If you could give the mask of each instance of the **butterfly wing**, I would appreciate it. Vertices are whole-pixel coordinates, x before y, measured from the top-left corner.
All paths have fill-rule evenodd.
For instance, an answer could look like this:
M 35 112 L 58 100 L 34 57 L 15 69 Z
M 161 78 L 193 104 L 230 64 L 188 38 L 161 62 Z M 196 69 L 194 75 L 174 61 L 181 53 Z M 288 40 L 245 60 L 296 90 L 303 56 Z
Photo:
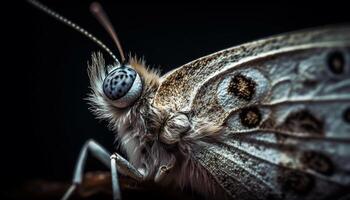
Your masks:
M 205 119 L 225 128 L 225 140 L 218 143 L 207 144 L 194 153 L 194 158 L 211 173 L 216 180 L 229 195 L 241 199 L 265 199 L 273 197 L 291 199 L 319 199 L 342 196 L 350 186 L 350 27 L 334 27 L 291 33 L 265 39 L 224 50 L 196 60 L 181 67 L 164 76 L 153 102 L 156 106 L 169 108 L 173 110 L 191 112 L 195 120 Z

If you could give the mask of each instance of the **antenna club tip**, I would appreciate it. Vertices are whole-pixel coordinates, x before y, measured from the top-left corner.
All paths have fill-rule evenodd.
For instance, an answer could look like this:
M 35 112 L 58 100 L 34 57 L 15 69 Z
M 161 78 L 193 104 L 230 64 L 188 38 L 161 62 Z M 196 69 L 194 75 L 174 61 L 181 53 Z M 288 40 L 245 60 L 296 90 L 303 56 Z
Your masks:
M 102 8 L 100 4 L 101 3 L 96 2 L 92 2 L 90 5 L 90 11 L 94 13 L 96 13 L 100 12 Z

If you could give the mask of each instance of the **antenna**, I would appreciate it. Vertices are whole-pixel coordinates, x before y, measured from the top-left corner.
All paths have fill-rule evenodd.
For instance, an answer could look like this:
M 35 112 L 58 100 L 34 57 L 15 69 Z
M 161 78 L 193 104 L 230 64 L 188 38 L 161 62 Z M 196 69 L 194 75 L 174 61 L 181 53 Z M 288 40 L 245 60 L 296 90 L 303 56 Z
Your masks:
M 106 13 L 103 9 L 101 5 L 97 2 L 93 2 L 90 6 L 90 10 L 96 18 L 105 29 L 110 35 L 117 46 L 118 49 L 121 57 L 122 63 L 126 62 L 125 61 L 125 58 L 121 44 L 115 31 Z
M 30 3 L 35 7 L 49 15 L 53 17 L 59 21 L 69 26 L 87 37 L 104 49 L 118 64 L 120 63 L 119 61 L 109 48 L 103 43 L 93 35 L 81 27 L 64 17 L 57 13 L 41 3 L 35 0 L 26 0 Z

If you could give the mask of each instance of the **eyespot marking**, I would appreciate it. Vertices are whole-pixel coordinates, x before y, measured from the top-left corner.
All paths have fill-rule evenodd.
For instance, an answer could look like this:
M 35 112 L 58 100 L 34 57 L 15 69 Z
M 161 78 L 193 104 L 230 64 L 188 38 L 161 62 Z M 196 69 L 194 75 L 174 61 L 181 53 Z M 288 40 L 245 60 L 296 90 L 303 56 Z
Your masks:
M 290 191 L 295 192 L 295 193 L 300 195 L 304 195 L 311 191 L 315 184 L 315 180 L 314 179 L 311 175 L 304 173 L 301 172 L 288 170 L 289 171 L 285 171 L 281 172 L 278 178 L 278 181 L 281 182 L 282 190 L 285 191 Z
M 343 53 L 339 51 L 335 51 L 333 52 L 332 52 L 328 55 L 327 60 L 328 67 L 332 73 L 337 74 L 335 75 L 339 75 L 343 73 L 344 73 L 345 69 L 345 59 Z
M 256 84 L 253 80 L 241 74 L 236 74 L 231 80 L 228 87 L 228 93 L 236 96 L 241 99 L 248 101 L 252 100 L 253 96 L 255 92 Z
M 260 123 L 262 118 L 261 114 L 258 108 L 256 107 L 248 107 L 248 108 L 241 109 L 243 110 L 239 113 L 239 117 L 241 121 L 241 123 L 242 125 L 249 128 L 253 128 L 257 127 Z
M 324 130 L 323 121 L 317 118 L 307 110 L 299 110 L 301 111 L 294 112 L 288 115 L 283 124 L 284 128 L 285 128 L 294 132 L 301 132 L 319 135 L 323 135 L 324 134 Z
M 348 109 L 347 107 L 343 113 L 343 119 L 346 123 L 350 124 L 350 106 Z
M 238 107 L 244 107 L 251 104 L 263 101 L 268 96 L 269 86 L 270 85 L 268 79 L 257 69 L 253 68 L 251 69 L 245 69 L 238 72 L 229 73 L 224 76 L 220 81 L 217 87 L 216 92 L 216 96 L 218 103 L 223 109 L 228 111 Z
M 334 167 L 332 162 L 330 158 L 323 154 L 318 152 L 312 151 L 306 151 L 305 153 L 304 151 L 300 159 L 300 160 L 306 167 L 315 171 L 322 174 L 327 175 L 331 175 L 334 171 Z

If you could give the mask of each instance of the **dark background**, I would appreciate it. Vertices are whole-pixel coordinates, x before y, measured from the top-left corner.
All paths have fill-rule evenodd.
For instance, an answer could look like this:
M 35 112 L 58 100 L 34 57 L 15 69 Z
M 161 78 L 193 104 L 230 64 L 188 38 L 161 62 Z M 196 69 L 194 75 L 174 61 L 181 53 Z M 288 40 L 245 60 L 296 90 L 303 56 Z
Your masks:
M 71 179 L 75 162 L 81 147 L 87 139 L 93 138 L 110 150 L 113 150 L 113 134 L 105 127 L 106 123 L 97 121 L 89 111 L 85 98 L 89 90 L 89 84 L 86 69 L 92 51 L 102 51 L 98 46 L 78 33 L 24 2 L 18 2 L 8 20 L 11 24 L 5 27 L 12 37 L 4 39 L 12 44 L 7 48 L 2 68 L 2 99 L 7 100 L 3 105 L 3 128 L 1 132 L 1 151 L 2 157 L 1 168 L 2 196 L 8 198 L 12 197 L 12 192 L 20 188 L 23 183 L 36 179 L 54 181 L 67 181 Z M 295 3 L 273 4 L 153 4 L 127 4 L 100 0 L 116 29 L 123 45 L 125 52 L 143 56 L 151 67 L 160 67 L 163 73 L 202 56 L 236 45 L 272 35 L 295 30 L 330 24 L 348 23 L 350 16 L 346 5 L 331 1 L 309 5 Z M 48 6 L 85 28 L 106 43 L 117 54 L 116 49 L 108 35 L 89 12 L 89 4 L 93 1 L 85 1 L 79 4 L 57 1 L 43 1 Z M 87 170 L 106 169 L 93 159 L 89 159 Z M 105 54 L 109 64 L 113 61 Z

